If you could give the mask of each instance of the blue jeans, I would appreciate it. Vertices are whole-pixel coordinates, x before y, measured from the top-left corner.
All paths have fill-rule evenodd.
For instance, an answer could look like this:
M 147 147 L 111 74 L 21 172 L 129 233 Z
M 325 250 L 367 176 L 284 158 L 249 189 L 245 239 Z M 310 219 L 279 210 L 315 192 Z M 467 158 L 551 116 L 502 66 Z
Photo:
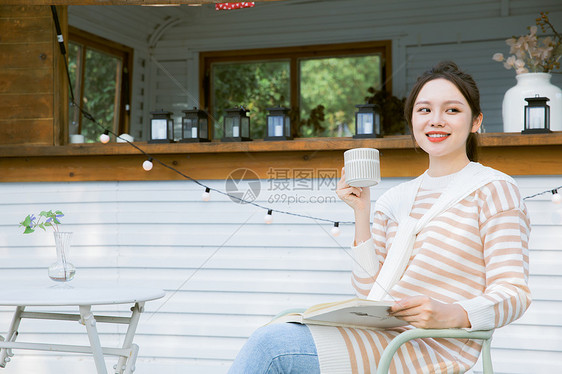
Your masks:
M 307 326 L 293 323 L 280 323 L 261 327 L 254 332 L 238 354 L 228 373 L 233 374 L 298 374 L 302 373 L 311 374 L 319 374 L 320 370 L 316 348 L 311 334 Z

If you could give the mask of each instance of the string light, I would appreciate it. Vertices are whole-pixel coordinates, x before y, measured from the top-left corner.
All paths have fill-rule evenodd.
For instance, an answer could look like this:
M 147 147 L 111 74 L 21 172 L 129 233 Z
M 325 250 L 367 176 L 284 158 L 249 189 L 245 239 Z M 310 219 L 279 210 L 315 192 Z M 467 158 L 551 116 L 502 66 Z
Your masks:
M 105 129 L 100 138 L 101 143 L 106 143 L 110 141 L 109 133 L 117 137 L 118 135 L 104 128 L 94 117 L 80 106 L 76 104 L 73 94 L 68 65 L 66 65 L 67 76 L 71 94 L 71 105 L 75 107 L 89 120 L 101 128 Z M 340 233 L 339 224 L 354 224 L 354 222 L 340 222 L 327 219 L 314 217 L 296 213 L 276 210 L 276 212 L 288 215 L 316 220 L 317 221 L 330 222 L 334 225 L 330 231 L 333 236 L 338 236 Z M 205 192 L 202 195 L 202 199 L 207 202 L 210 197 L 210 188 L 206 186 L 197 180 L 157 159 L 154 159 L 162 166 L 205 188 Z M 260 205 L 252 201 L 248 201 L 219 190 L 215 191 L 241 203 L 246 203 L 264 209 L 269 210 L 264 218 L 266 223 L 271 223 L 273 210 Z M 552 194 L 552 201 L 556 204 L 562 203 L 562 198 L 558 193 L 558 189 L 562 189 L 562 185 L 554 189 L 545 191 L 522 198 L 525 200 L 551 192 Z M 134 142 L 127 141 L 128 144 L 136 149 L 149 159 L 143 162 L 143 169 L 149 171 L 153 168 L 152 157 L 148 153 L 133 143 Z M 557 214 L 562 213 L 562 209 L 558 209 Z M 61 54 L 65 55 L 64 50 Z
M 202 194 L 202 200 L 206 202 L 210 200 L 211 198 L 210 192 L 210 188 L 208 187 L 206 187 L 204 192 Z
M 148 159 L 143 162 L 142 166 L 145 171 L 150 171 L 153 167 L 152 159 L 150 156 Z
M 558 186 L 558 187 L 538 193 L 528 196 L 524 197 L 523 200 L 526 200 L 549 193 L 556 194 L 559 189 L 562 189 L 562 186 Z
M 110 140 L 109 134 L 109 130 L 105 130 L 103 134 L 100 135 L 99 139 L 101 143 L 105 144 L 109 142 Z
M 264 217 L 264 220 L 266 224 L 271 224 L 273 221 L 272 212 L 274 211 L 271 209 L 269 209 L 267 213 Z
M 552 199 L 551 197 L 552 202 L 556 204 L 560 204 L 562 201 L 562 196 L 559 194 L 557 189 L 553 189 L 555 190 L 552 190 Z
M 340 235 L 341 231 L 339 227 L 339 222 L 334 222 L 334 224 L 330 231 L 331 235 L 335 237 L 338 237 Z
M 354 222 L 342 222 L 295 213 L 286 211 L 275 210 L 275 212 L 284 214 L 326 222 L 331 222 L 333 226 L 330 231 L 331 236 L 338 237 L 341 233 L 340 224 L 354 224 Z M 272 215 L 274 210 L 260 205 L 254 202 L 245 200 L 237 196 L 234 196 L 222 191 L 216 190 L 215 191 L 240 202 L 252 205 L 267 210 L 267 214 L 263 217 L 266 224 L 270 224 L 274 221 Z M 197 180 L 166 164 L 158 160 L 155 160 L 161 165 L 177 173 L 187 179 L 205 188 L 205 190 L 202 194 L 202 201 L 210 201 L 210 193 L 211 189 Z M 554 189 L 545 191 L 532 195 L 524 197 L 523 200 L 527 200 L 548 193 L 552 193 L 552 202 L 559 205 L 562 201 L 562 196 L 558 193 L 558 189 L 562 189 L 562 185 Z M 149 158 L 143 163 L 144 170 L 149 171 L 153 168 L 153 158 L 143 150 L 132 142 L 127 142 L 132 146 Z M 562 223 L 562 210 L 556 212 L 556 219 L 553 221 Z M 98 122 L 92 119 L 94 123 L 101 127 L 101 126 Z

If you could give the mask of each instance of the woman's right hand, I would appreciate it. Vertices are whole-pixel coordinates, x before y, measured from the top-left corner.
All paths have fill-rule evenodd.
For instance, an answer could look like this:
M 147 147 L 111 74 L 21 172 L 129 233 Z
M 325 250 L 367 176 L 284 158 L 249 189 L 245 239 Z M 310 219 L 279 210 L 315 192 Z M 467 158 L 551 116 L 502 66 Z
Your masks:
M 365 213 L 369 214 L 371 201 L 370 200 L 370 187 L 362 187 L 364 188 L 348 186 L 345 181 L 345 168 L 342 168 L 342 175 L 340 179 L 337 184 L 336 195 L 337 193 L 338 197 L 351 207 L 357 213 Z

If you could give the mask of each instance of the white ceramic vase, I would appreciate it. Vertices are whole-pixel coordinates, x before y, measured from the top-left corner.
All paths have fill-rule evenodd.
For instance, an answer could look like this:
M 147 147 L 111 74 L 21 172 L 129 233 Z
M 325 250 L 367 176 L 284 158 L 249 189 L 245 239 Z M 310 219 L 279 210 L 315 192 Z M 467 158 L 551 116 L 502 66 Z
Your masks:
M 550 99 L 547 103 L 550 107 L 550 129 L 553 131 L 562 131 L 562 90 L 550 82 L 551 78 L 551 74 L 547 73 L 526 73 L 516 75 L 517 84 L 506 92 L 504 96 L 502 107 L 503 132 L 521 132 L 524 128 L 524 107 L 528 104 L 525 98 L 536 97 L 537 95 L 541 97 L 547 97 Z

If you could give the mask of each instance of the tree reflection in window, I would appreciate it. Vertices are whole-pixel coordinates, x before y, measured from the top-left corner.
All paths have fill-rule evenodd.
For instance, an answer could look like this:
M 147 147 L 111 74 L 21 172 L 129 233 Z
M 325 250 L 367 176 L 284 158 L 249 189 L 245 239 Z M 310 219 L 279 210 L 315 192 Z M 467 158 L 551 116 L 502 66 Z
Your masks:
M 201 53 L 201 68 L 204 69 L 202 87 L 202 104 L 210 110 L 214 124 L 214 140 L 222 137 L 222 120 L 225 109 L 242 106 L 250 111 L 252 139 L 262 139 L 265 135 L 267 108 L 281 106 L 291 108 L 292 134 L 297 137 L 346 137 L 354 134 L 355 120 L 355 105 L 364 104 L 370 87 L 385 91 L 391 85 L 384 80 L 390 73 L 390 67 L 385 63 L 390 53 L 390 41 L 313 46 L 261 49 L 253 50 L 206 52 Z

